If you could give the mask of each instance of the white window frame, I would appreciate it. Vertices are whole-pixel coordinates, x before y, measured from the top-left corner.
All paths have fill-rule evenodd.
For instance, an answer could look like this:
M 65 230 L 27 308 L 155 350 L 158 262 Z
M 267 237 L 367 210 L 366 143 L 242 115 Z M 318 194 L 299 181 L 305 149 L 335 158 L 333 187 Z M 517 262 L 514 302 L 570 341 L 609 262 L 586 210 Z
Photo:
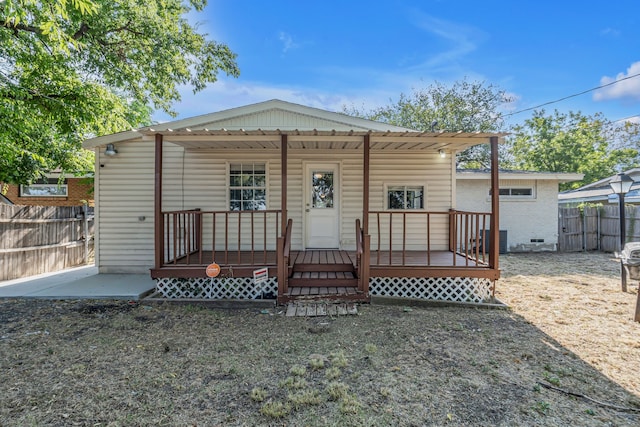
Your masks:
M 516 185 L 509 185 L 511 186 L 500 187 L 499 190 L 501 192 L 505 190 L 509 190 L 509 194 L 499 194 L 499 198 L 502 200 L 532 200 L 536 199 L 536 190 L 535 186 L 529 185 L 524 185 L 520 186 Z M 532 191 L 530 195 L 513 195 L 510 193 L 514 190 L 528 190 Z M 487 200 L 490 200 L 491 196 L 491 189 L 489 189 L 489 195 Z
M 426 183 L 389 182 L 384 184 L 384 188 L 383 199 L 384 197 L 383 205 L 385 210 L 399 212 L 406 211 L 410 212 L 421 211 L 427 211 L 427 187 Z M 404 187 L 405 195 L 405 203 L 406 201 L 406 190 L 409 189 L 418 187 L 422 188 L 423 208 L 411 208 L 395 209 L 389 207 L 389 196 L 388 198 L 389 189 L 394 187 Z
M 20 185 L 20 197 L 47 197 L 68 198 L 68 185 L 65 179 L 64 184 L 58 184 L 57 180 L 56 178 L 56 183 L 38 183 L 27 185 Z M 64 194 L 55 193 L 55 194 L 50 193 L 42 194 L 25 194 L 25 189 L 43 190 L 48 189 L 54 189 L 59 190 L 57 191 L 64 189 Z
M 226 209 L 231 211 L 231 189 L 239 189 L 240 190 L 244 187 L 236 187 L 231 185 L 231 165 L 236 164 L 245 165 L 252 164 L 255 169 L 255 165 L 264 165 L 265 171 L 265 182 L 264 187 L 245 187 L 245 189 L 263 189 L 265 193 L 265 209 L 253 210 L 256 212 L 267 210 L 269 210 L 269 161 L 259 161 L 238 159 L 233 161 L 227 161 L 226 166 Z

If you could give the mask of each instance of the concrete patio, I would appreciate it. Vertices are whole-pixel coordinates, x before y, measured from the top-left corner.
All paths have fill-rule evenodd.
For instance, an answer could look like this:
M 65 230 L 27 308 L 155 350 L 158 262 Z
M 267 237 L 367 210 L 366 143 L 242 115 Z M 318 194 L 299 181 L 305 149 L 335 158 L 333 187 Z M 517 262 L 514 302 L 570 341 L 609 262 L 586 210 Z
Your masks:
M 101 299 L 140 300 L 146 296 L 155 289 L 155 283 L 148 274 L 99 274 L 97 267 L 91 265 L 74 268 L 52 273 L 5 281 L 0 281 L 0 298 L 29 298 L 52 299 Z

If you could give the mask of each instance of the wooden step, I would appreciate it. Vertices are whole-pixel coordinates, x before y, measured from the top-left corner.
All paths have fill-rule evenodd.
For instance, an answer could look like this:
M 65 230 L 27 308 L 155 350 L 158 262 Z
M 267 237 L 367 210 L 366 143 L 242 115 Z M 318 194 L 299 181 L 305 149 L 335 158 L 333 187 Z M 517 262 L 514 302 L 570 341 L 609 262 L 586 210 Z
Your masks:
M 358 280 L 353 272 L 330 271 L 328 272 L 321 271 L 319 272 L 316 271 L 312 272 L 294 272 L 288 281 L 290 286 L 311 287 L 316 287 L 320 286 L 329 287 L 357 287 L 358 283 Z
M 348 315 L 355 315 L 358 313 L 356 303 L 338 303 L 297 301 L 289 303 L 287 307 L 286 314 L 287 317 L 319 317 L 330 316 L 332 317 Z M 318 329 L 318 331 L 323 331 L 322 327 Z
M 301 264 L 296 264 L 292 267 L 294 272 L 355 272 L 355 267 L 351 264 L 307 264 L 303 263 Z
M 288 293 L 278 298 L 278 303 L 286 303 L 292 301 L 317 301 L 340 302 L 353 302 L 357 301 L 364 302 L 368 301 L 367 296 L 358 291 L 356 287 L 328 287 L 324 286 L 310 287 L 306 286 L 302 287 L 297 286 L 295 287 L 290 287 Z

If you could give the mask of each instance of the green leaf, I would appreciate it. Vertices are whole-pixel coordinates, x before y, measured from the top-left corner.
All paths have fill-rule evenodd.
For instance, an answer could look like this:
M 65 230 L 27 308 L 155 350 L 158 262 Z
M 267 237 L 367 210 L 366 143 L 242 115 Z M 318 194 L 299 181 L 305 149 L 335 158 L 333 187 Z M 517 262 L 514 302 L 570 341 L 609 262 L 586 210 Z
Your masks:
M 71 173 L 82 174 L 93 169 L 93 156 L 80 147 L 85 138 L 128 130 L 149 124 L 153 108 L 171 113 L 172 104 L 180 99 L 178 86 L 191 85 L 196 92 L 216 81 L 220 71 L 232 76 L 239 76 L 235 55 L 226 45 L 209 39 L 189 22 L 193 9 L 202 11 L 205 1 L 149 0 L 142 3 L 136 0 L 59 0 L 55 2 L 28 0 L 4 0 L 0 5 L 0 45 L 0 115 L 3 119 L 0 128 L 0 182 L 23 183 L 32 181 L 48 171 L 58 169 Z

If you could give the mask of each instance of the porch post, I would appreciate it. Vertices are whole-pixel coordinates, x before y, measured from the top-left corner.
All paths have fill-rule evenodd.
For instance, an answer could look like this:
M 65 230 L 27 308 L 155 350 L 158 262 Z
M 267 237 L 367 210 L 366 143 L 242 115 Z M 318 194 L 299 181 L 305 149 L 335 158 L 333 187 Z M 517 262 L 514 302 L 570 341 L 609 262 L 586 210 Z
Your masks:
M 284 254 L 287 236 L 287 231 L 286 229 L 288 220 L 287 217 L 287 155 L 288 141 L 287 134 L 281 134 L 281 236 L 277 238 L 277 246 L 276 250 L 277 264 L 277 282 L 278 286 L 277 297 L 279 303 L 288 289 L 288 259 Z
M 366 134 L 364 137 L 363 170 L 363 237 L 362 241 L 363 249 L 362 257 L 361 261 L 362 265 L 361 276 L 359 279 L 360 290 L 364 295 L 368 297 L 369 288 L 370 266 L 370 237 L 368 233 L 369 213 L 370 183 L 370 135 Z
M 363 216 L 362 220 L 363 226 L 363 234 L 368 235 L 369 204 L 370 168 L 370 135 L 368 134 L 364 136 L 363 171 Z
M 499 267 L 499 176 L 498 153 L 498 137 L 490 137 L 491 151 L 491 214 L 490 225 L 491 235 L 489 251 L 489 265 L 491 269 L 497 270 Z
M 163 153 L 163 136 L 160 134 L 155 134 L 155 162 L 154 205 L 154 221 L 155 228 L 154 232 L 155 252 L 155 268 L 159 269 L 162 267 L 164 259 L 164 242 L 163 238 L 164 222 L 164 218 L 162 214 L 162 183 Z
M 282 134 L 281 137 L 281 211 L 282 209 L 281 218 L 281 234 L 284 238 L 285 235 L 287 222 L 288 221 L 287 214 L 287 158 L 288 138 L 287 134 Z

